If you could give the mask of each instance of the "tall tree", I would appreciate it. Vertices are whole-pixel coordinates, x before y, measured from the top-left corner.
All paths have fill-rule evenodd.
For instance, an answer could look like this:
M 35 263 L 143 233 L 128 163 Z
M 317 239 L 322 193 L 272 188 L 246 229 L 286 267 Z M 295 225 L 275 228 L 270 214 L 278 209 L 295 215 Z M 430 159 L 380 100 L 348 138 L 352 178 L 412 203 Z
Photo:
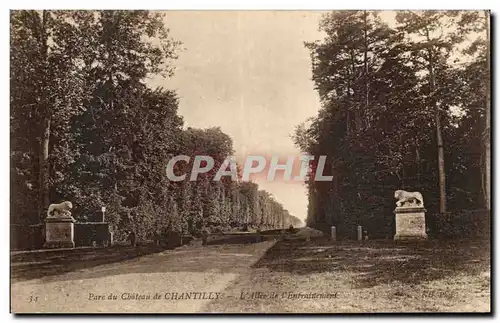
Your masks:
M 442 122 L 443 116 L 446 111 L 447 106 L 443 106 L 439 90 L 440 86 L 437 82 L 440 65 L 444 71 L 447 65 L 446 61 L 449 57 L 455 45 L 463 39 L 454 37 L 453 33 L 446 33 L 445 30 L 457 25 L 454 19 L 458 13 L 454 12 L 428 10 L 420 12 L 411 11 L 399 12 L 396 17 L 397 21 L 401 24 L 400 30 L 409 35 L 408 41 L 412 46 L 412 52 L 420 58 L 427 72 L 426 78 L 428 83 L 428 103 L 433 111 L 437 150 L 438 161 L 439 187 L 440 200 L 439 209 L 441 213 L 445 213 L 447 209 L 446 204 L 446 180 L 445 159 Z
M 66 20 L 62 11 L 11 11 L 11 126 L 12 150 L 15 155 L 23 145 L 26 149 L 23 159 L 33 165 L 24 181 L 29 191 L 36 192 L 37 217 L 42 218 L 49 203 L 51 186 L 60 179 L 59 166 L 70 161 L 69 156 L 61 152 L 66 145 L 57 147 L 59 154 L 55 155 L 49 152 L 54 146 L 52 139 L 64 136 L 68 139 L 67 132 L 71 117 L 82 111 L 82 102 L 86 94 L 81 77 L 81 67 L 73 53 L 81 50 L 80 46 L 70 47 L 66 44 L 72 36 L 75 27 Z M 14 157 L 13 166 L 18 169 L 20 160 Z M 27 121 L 33 122 L 29 127 L 22 124 Z M 20 175 L 16 170 L 12 176 Z M 14 187 L 22 189 L 23 185 Z

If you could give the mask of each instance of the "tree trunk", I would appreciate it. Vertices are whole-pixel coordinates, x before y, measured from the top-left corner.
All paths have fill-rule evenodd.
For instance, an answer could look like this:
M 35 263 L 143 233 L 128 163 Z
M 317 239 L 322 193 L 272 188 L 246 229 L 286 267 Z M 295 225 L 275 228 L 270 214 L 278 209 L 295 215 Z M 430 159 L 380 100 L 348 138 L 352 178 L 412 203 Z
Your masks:
M 438 154 L 438 163 L 439 181 L 440 203 L 440 213 L 446 213 L 446 189 L 445 184 L 446 178 L 445 174 L 444 153 L 444 147 L 443 143 L 442 134 L 441 124 L 439 112 L 437 106 L 436 107 L 435 119 L 436 129 L 437 142 Z
M 350 56 L 351 54 L 351 74 L 353 79 L 350 81 L 349 98 L 352 105 L 353 101 L 355 107 L 353 108 L 354 116 L 354 133 L 356 134 L 360 131 L 361 127 L 360 125 L 361 123 L 360 113 L 361 107 L 355 97 L 356 91 L 356 69 L 355 62 L 356 56 L 354 50 L 351 49 Z M 352 89 L 352 93 L 351 95 L 351 91 Z
M 428 52 L 429 57 L 429 62 L 428 67 L 430 79 L 430 89 L 432 97 L 431 99 L 433 103 L 435 111 L 434 117 L 435 121 L 437 143 L 438 157 L 438 169 L 440 201 L 439 208 L 439 213 L 446 213 L 446 178 L 445 171 L 444 148 L 440 115 L 439 105 L 435 97 L 436 87 L 436 81 L 434 71 L 434 59 L 432 49 L 433 48 L 429 47 Z M 429 43 L 431 42 L 428 29 L 426 35 Z
M 49 151 L 50 135 L 50 131 L 51 121 L 49 116 L 44 117 L 43 124 L 43 131 L 41 141 L 41 147 L 39 160 L 40 164 L 40 199 L 44 209 L 48 207 L 50 203 L 49 190 L 49 171 L 50 167 L 49 162 Z M 42 217 L 44 216 L 45 212 L 42 212 Z
M 44 210 L 48 207 L 50 202 L 49 189 L 49 173 L 50 169 L 49 160 L 49 155 L 50 133 L 51 121 L 50 110 L 48 104 L 48 89 L 46 80 L 44 80 L 42 92 L 42 96 L 39 101 L 39 106 L 41 117 L 41 124 L 42 124 L 40 140 L 40 147 L 41 145 L 39 160 L 40 182 L 39 188 L 40 198 L 40 203 L 43 209 L 39 210 L 41 212 L 40 217 L 42 220 L 45 216 Z M 43 10 L 41 16 L 41 52 L 43 75 L 46 76 L 47 74 L 45 70 L 47 68 L 48 52 L 48 46 L 47 23 L 49 13 L 45 10 Z

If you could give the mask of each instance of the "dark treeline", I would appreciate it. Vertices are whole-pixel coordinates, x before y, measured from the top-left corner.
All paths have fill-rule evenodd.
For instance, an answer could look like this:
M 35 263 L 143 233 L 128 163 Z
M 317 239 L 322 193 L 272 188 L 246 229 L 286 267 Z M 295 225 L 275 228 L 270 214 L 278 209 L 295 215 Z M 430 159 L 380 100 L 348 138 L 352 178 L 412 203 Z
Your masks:
M 300 225 L 300 220 L 292 216 L 268 193 L 252 182 L 236 182 L 225 176 L 221 182 L 210 181 L 209 174 L 200 175 L 197 181 L 170 182 L 165 175 L 165 167 L 170 158 L 177 155 L 211 155 L 219 167 L 226 157 L 233 154 L 232 139 L 218 128 L 203 129 L 183 128 L 183 119 L 177 113 L 179 101 L 175 93 L 163 88 L 152 89 L 145 84 L 150 76 L 170 77 L 173 72 L 173 64 L 180 44 L 170 38 L 163 14 L 145 11 L 11 11 L 11 100 L 11 224 L 42 223 L 49 203 L 72 200 L 76 219 L 84 220 L 99 212 L 102 206 L 106 206 L 106 220 L 110 222 L 118 240 L 125 240 L 127 232 L 134 231 L 139 239 L 147 239 L 166 229 L 197 235 L 204 230 L 226 230 L 248 228 L 283 228 Z
M 471 11 L 432 11 L 398 12 L 393 27 L 382 21 L 377 11 L 345 11 L 326 14 L 319 26 L 326 36 L 322 41 L 305 44 L 311 50 L 313 78 L 323 106 L 316 117 L 298 126 L 295 133 L 295 143 L 303 151 L 313 155 L 328 155 L 326 171 L 334 176 L 331 182 L 308 182 L 309 202 L 307 225 L 325 230 L 331 225 L 336 225 L 341 236 L 347 237 L 355 234 L 355 225 L 364 225 L 373 236 L 390 237 L 393 233 L 394 190 L 422 191 L 428 215 L 456 213 L 464 210 L 489 209 L 489 141 L 487 125 L 489 121 L 489 12 Z

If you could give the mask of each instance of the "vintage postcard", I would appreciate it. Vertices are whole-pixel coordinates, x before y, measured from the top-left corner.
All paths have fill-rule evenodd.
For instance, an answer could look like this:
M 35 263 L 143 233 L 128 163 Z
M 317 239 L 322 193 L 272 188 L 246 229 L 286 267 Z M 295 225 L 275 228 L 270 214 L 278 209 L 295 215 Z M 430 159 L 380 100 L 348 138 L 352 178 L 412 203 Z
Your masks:
M 131 10 L 11 10 L 10 15 L 10 271 L 11 313 L 305 313 L 491 313 L 490 212 L 491 207 L 490 70 L 490 10 L 350 11 L 176 11 Z

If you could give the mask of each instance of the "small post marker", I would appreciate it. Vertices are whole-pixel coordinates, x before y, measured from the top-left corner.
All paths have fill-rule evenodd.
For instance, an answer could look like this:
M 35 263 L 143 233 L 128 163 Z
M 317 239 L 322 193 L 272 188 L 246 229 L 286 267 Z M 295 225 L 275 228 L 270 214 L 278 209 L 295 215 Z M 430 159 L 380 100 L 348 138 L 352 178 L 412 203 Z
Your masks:
M 357 239 L 358 241 L 362 241 L 363 237 L 362 232 L 363 234 L 362 230 L 362 226 L 358 226 L 357 229 Z
M 336 228 L 335 226 L 331 226 L 331 239 L 334 241 L 336 241 Z

